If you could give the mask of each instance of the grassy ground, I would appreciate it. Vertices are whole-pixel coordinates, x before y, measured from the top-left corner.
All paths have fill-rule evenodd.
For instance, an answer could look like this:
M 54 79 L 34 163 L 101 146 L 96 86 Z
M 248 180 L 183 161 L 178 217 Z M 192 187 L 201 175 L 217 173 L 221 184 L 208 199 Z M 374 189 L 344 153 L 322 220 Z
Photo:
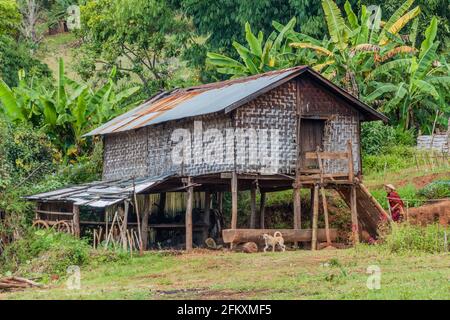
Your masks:
M 166 256 L 156 253 L 149 253 L 125 263 L 113 263 L 90 269 L 82 269 L 81 290 L 67 290 L 63 281 L 52 284 L 46 289 L 36 289 L 20 292 L 0 294 L 0 299 L 450 299 L 450 258 L 449 254 L 396 256 L 375 247 L 361 246 L 355 249 L 311 251 L 298 251 L 250 254 L 222 252 L 201 251 L 174 256 Z M 366 285 L 369 276 L 366 272 L 369 265 L 378 265 L 381 269 L 381 288 L 377 290 L 369 290 Z

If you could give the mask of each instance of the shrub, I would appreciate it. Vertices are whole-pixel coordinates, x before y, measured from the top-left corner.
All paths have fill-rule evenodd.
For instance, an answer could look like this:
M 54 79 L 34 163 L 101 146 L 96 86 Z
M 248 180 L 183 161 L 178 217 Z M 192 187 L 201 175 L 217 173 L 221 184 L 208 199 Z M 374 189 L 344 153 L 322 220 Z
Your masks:
M 363 162 L 364 174 L 380 173 L 384 171 L 386 165 L 386 171 L 393 172 L 397 172 L 402 169 L 413 167 L 416 165 L 414 156 L 415 152 L 414 148 L 400 145 L 395 146 L 391 146 L 388 150 L 387 148 L 383 154 L 375 155 L 363 154 Z
M 432 224 L 425 227 L 413 225 L 406 223 L 400 224 L 392 224 L 391 232 L 385 237 L 384 245 L 391 253 L 412 253 L 416 252 L 435 253 L 444 252 L 445 250 L 444 238 L 445 228 L 438 224 Z
M 51 230 L 38 230 L 30 227 L 22 238 L 8 245 L 0 258 L 0 266 L 3 271 L 19 272 L 21 274 L 63 274 L 69 265 L 76 265 L 81 266 L 88 262 L 90 247 L 86 241 L 77 239 L 68 234 L 55 232 Z
M 431 183 L 426 186 L 420 190 L 419 190 L 418 194 L 429 199 L 439 199 L 443 198 L 450 197 L 450 180 L 439 180 Z

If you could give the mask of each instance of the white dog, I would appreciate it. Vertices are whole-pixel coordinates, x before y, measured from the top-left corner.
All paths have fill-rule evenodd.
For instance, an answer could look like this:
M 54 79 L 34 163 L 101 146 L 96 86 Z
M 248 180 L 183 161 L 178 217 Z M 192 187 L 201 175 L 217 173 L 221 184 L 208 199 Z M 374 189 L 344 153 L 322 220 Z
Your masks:
M 278 244 L 284 253 L 286 247 L 284 244 L 284 239 L 282 236 L 281 232 L 277 231 L 276 231 L 273 236 L 272 236 L 268 234 L 263 234 L 262 236 L 265 242 L 264 252 L 271 246 L 272 248 L 273 253 L 275 250 L 276 245 Z

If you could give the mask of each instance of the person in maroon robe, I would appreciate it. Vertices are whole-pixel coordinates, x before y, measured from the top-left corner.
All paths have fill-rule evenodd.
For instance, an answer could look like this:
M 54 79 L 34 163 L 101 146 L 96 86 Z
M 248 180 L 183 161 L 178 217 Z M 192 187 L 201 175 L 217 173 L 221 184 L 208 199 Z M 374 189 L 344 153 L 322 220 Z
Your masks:
M 387 193 L 387 197 L 389 204 L 392 220 L 396 222 L 400 222 L 403 220 L 404 214 L 404 204 L 401 198 L 392 184 L 388 184 L 384 186 Z

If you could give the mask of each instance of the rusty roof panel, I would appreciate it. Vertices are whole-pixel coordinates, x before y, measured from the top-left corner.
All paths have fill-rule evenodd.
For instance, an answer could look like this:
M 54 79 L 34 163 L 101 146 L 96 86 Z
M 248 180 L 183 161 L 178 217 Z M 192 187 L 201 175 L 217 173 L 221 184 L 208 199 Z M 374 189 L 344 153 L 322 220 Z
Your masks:
M 247 77 L 202 85 L 185 89 L 179 89 L 159 94 L 130 111 L 119 116 L 85 135 L 103 135 L 132 130 L 168 121 L 220 112 L 228 112 L 302 73 L 306 71 L 336 93 L 346 99 L 369 115 L 369 119 L 387 121 L 387 118 L 332 83 L 313 70 L 305 66 L 301 66 L 292 68 L 268 72 Z
M 288 69 L 275 71 L 249 77 L 203 85 L 186 89 L 175 90 L 166 95 L 153 100 L 146 101 L 141 105 L 130 111 L 112 120 L 87 134 L 88 135 L 102 135 L 126 131 L 177 119 L 208 114 L 223 111 L 228 107 L 239 102 L 247 97 L 267 88 L 271 85 L 305 68 L 304 66 Z

